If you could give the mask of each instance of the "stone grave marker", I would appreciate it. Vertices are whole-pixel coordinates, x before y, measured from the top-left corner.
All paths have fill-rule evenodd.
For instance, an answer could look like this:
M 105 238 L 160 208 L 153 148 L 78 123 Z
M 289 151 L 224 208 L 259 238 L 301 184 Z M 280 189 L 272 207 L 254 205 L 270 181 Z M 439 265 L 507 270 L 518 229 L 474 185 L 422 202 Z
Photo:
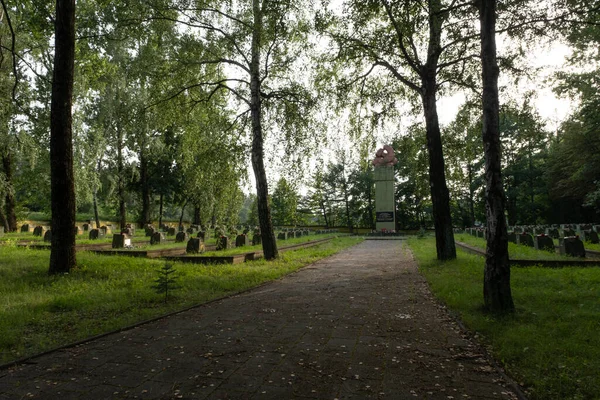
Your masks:
M 554 243 L 552 238 L 544 234 L 542 235 L 536 235 L 534 238 L 534 246 L 536 250 L 543 250 L 553 252 L 555 251 Z
M 87 223 L 84 223 L 83 226 L 83 231 L 85 232 L 89 232 L 91 229 L 91 224 Z
M 477 237 L 480 238 L 484 238 L 485 234 L 484 236 L 484 231 L 482 229 L 478 229 L 480 230 L 477 230 Z
M 191 226 L 190 227 L 186 229 L 186 233 L 190 234 L 191 235 L 195 233 L 196 231 L 196 229 Z
M 509 232 L 508 235 L 508 242 L 516 244 L 517 242 L 517 235 L 513 232 Z
M 21 227 L 20 232 L 23 233 L 29 233 L 30 231 L 30 225 L 28 224 L 23 224 Z
M 553 239 L 557 239 L 560 237 L 559 230 L 556 228 L 549 228 L 551 229 L 547 229 L 546 234 L 552 238 Z
M 175 242 L 180 243 L 182 243 L 189 240 L 189 234 L 185 232 L 181 232 L 181 231 L 177 233 L 175 240 Z
M 585 251 L 583 242 L 576 236 L 572 236 L 570 237 L 566 237 L 559 239 L 559 250 L 561 255 L 567 255 L 575 257 L 580 257 L 585 258 Z
M 105 235 L 101 230 L 97 229 L 91 229 L 89 232 L 89 239 L 91 240 L 95 240 L 100 239 L 105 237 Z
M 531 235 L 527 233 L 522 233 L 517 235 L 517 244 L 523 245 L 529 247 L 534 247 L 534 243 L 532 235 Z
M 253 246 L 260 245 L 262 244 L 262 238 L 260 232 L 256 232 L 253 234 L 252 243 Z
M 33 231 L 33 234 L 34 236 L 43 237 L 46 229 L 44 227 L 40 226 L 36 226 Z
M 206 232 L 204 231 L 199 231 L 197 234 L 197 238 L 199 238 L 203 241 L 205 241 L 206 236 Z
M 242 247 L 249 246 L 250 244 L 248 236 L 245 234 L 241 234 L 236 237 L 236 247 Z
M 46 242 L 51 242 L 52 238 L 52 232 L 51 230 L 47 230 L 44 235 L 43 241 Z
M 570 227 L 566 227 L 564 230 L 563 235 L 565 237 L 572 237 L 576 236 L 576 232 L 572 229 Z
M 106 235 L 109 233 L 109 227 L 105 225 L 99 228 L 101 234 Z
M 229 248 L 229 238 L 226 236 L 220 236 L 217 240 L 216 246 L 216 250 L 225 250 Z
M 156 232 L 151 236 L 150 243 L 151 245 L 155 245 L 159 244 L 164 243 L 165 239 L 164 234 L 160 232 Z
M 192 238 L 188 240 L 186 248 L 186 253 L 194 254 L 201 253 L 205 251 L 204 242 L 199 238 Z
M 112 246 L 113 249 L 118 249 L 127 247 L 131 246 L 131 240 L 129 236 L 123 233 L 119 233 L 121 234 L 115 234 L 113 235 Z
M 151 237 L 154 233 L 156 231 L 154 227 L 151 225 L 147 225 L 145 228 L 145 236 L 147 237 Z
M 277 239 L 280 240 L 286 240 L 287 238 L 287 233 L 285 232 L 280 232 L 278 235 Z
M 127 235 L 128 236 L 132 236 L 134 235 L 134 231 L 133 228 L 129 227 L 124 228 L 126 229 L 121 230 L 121 234 Z
M 598 233 L 592 230 L 583 230 L 580 237 L 583 242 L 584 242 L 588 241 L 593 244 L 597 244 L 600 243 Z

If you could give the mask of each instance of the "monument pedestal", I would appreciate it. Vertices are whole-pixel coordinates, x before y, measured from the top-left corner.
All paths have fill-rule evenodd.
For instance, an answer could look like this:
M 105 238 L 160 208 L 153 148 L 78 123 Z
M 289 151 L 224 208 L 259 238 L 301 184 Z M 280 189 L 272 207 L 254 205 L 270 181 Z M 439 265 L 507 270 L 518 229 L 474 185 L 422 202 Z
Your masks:
M 395 192 L 394 167 L 389 165 L 385 166 L 377 166 L 374 168 L 375 190 L 376 220 L 376 230 L 379 232 L 384 230 L 389 231 L 395 231 L 396 227 L 395 214 Z

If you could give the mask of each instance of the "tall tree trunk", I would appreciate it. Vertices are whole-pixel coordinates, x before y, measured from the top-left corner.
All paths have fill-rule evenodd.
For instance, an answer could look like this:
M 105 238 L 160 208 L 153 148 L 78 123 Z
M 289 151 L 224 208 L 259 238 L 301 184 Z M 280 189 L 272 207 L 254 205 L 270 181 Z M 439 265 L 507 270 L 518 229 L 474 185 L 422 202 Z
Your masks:
M 426 132 L 429 163 L 429 177 L 436 242 L 437 259 L 442 260 L 456 259 L 456 253 L 450 209 L 449 192 L 446 184 L 443 152 L 436 101 L 437 89 L 437 74 L 439 58 L 442 51 L 441 40 L 442 25 L 444 16 L 440 11 L 442 7 L 441 0 L 429 0 L 429 38 L 427 58 L 427 62 L 421 71 L 422 90 L 421 94 L 426 124 Z
M 158 220 L 159 227 L 162 226 L 163 209 L 164 195 L 163 193 L 160 194 L 159 207 L 159 222 Z
M 123 134 L 120 127 L 117 127 L 117 192 L 119 207 L 119 224 L 121 230 L 125 229 L 127 223 L 126 220 L 125 195 L 124 169 L 123 154 Z
M 429 157 L 429 177 L 436 242 L 437 259 L 442 260 L 456 259 L 456 251 L 450 210 L 449 191 L 446 184 L 444 162 L 440 129 L 436 103 L 436 85 L 435 70 L 431 70 L 427 75 L 423 83 L 424 89 L 422 98 L 426 122 L 426 127 L 427 145 Z
M 479 7 L 481 31 L 481 48 L 483 87 L 483 142 L 484 146 L 486 186 L 485 193 L 487 224 L 486 237 L 487 243 L 484 276 L 484 297 L 485 307 L 490 311 L 496 313 L 514 312 L 514 305 L 511 293 L 507 230 L 504 212 L 504 194 L 501 173 L 501 146 L 499 130 L 499 114 L 498 81 L 499 70 L 496 59 L 495 27 L 496 17 L 496 0 L 480 0 Z
M 473 183 L 473 166 L 470 162 L 468 165 L 468 170 L 469 192 L 469 206 L 470 222 L 470 226 L 473 226 L 475 221 L 474 203 L 475 189 Z
M 4 209 L 4 203 L 3 205 L 0 201 L 0 225 L 4 230 L 4 232 L 9 232 L 9 228 L 8 221 L 5 214 Z
M 194 224 L 197 225 L 201 225 L 200 207 L 196 205 L 194 208 L 194 218 L 193 216 Z
M 323 201 L 320 202 L 322 213 L 324 218 L 325 224 L 325 228 L 329 228 L 329 222 L 327 216 L 327 211 L 325 206 L 325 202 Z
M 251 155 L 252 164 L 256 182 L 258 214 L 259 223 L 261 231 L 263 253 L 265 259 L 270 260 L 278 257 L 278 250 L 271 218 L 270 207 L 268 203 L 268 189 L 266 173 L 264 164 L 263 136 L 261 123 L 260 72 L 260 51 L 262 24 L 262 13 L 260 0 L 253 0 L 253 15 L 254 19 L 253 23 L 250 72 L 251 106 L 250 104 L 253 136 Z
M 51 108 L 51 135 L 50 142 L 51 184 L 52 238 L 49 270 L 49 274 L 66 273 L 76 266 L 75 239 L 75 199 L 73 165 L 72 134 L 72 101 L 74 74 L 75 36 L 75 0 L 56 0 L 55 36 L 55 48 Z
M 93 204 L 94 216 L 96 225 L 96 229 L 100 227 L 100 223 L 98 210 L 97 197 L 97 193 L 98 189 L 96 184 L 94 184 L 93 197 Z M 100 158 L 97 163 L 97 167 L 96 171 L 98 175 L 100 171 L 101 160 L 100 162 Z
M 142 208 L 139 220 L 140 227 L 144 227 L 151 222 L 150 217 L 150 201 L 151 193 L 149 184 L 148 171 L 148 161 L 147 156 L 143 150 L 140 151 L 140 178 L 142 201 Z
M 179 224 L 180 230 L 182 226 L 183 228 L 183 220 L 185 209 L 187 205 L 189 200 L 186 200 L 183 205 L 181 209 L 181 212 L 179 222 Z
M 7 151 L 2 157 L 3 166 L 6 180 L 9 187 L 5 197 L 5 205 L 7 225 L 5 228 L 7 232 L 16 232 L 17 230 L 16 204 L 16 200 L 13 193 L 12 188 L 12 174 L 13 170 L 12 161 L 12 155 L 7 148 Z

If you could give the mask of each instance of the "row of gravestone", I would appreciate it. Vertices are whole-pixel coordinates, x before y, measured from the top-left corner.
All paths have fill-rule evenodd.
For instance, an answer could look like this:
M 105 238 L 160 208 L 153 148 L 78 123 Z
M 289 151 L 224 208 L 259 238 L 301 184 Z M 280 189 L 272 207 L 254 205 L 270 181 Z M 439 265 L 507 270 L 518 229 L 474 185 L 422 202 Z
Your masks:
M 280 240 L 285 240 L 293 238 L 298 238 L 303 236 L 307 236 L 311 233 L 307 230 L 295 230 L 297 231 L 285 230 L 287 231 L 282 231 L 278 233 L 277 239 Z
M 539 236 L 537 235 L 547 236 L 556 240 L 567 237 L 578 237 L 581 241 L 596 244 L 600 243 L 600 237 L 597 231 L 592 229 L 579 231 L 579 233 L 569 228 L 561 230 L 557 228 L 547 228 L 544 230 L 538 229 L 534 230 L 533 236 Z M 485 238 L 486 229 L 478 228 L 469 228 L 465 231 L 475 237 Z M 521 232 L 519 231 L 508 232 L 509 236 L 513 234 L 517 235 L 523 233 L 529 234 L 528 231 Z
M 508 232 L 508 242 L 535 248 L 537 250 L 543 250 L 553 252 L 555 251 L 555 246 L 553 238 L 545 234 L 533 235 L 526 233 L 522 233 Z M 559 245 L 559 253 L 562 255 L 567 255 L 577 257 L 585 257 L 585 252 L 584 243 L 579 236 L 575 235 L 559 238 L 558 237 Z M 481 237 L 485 237 L 485 229 L 467 229 L 467 232 L 474 236 Z M 595 231 L 591 231 L 595 234 L 595 238 L 597 241 L 598 237 Z

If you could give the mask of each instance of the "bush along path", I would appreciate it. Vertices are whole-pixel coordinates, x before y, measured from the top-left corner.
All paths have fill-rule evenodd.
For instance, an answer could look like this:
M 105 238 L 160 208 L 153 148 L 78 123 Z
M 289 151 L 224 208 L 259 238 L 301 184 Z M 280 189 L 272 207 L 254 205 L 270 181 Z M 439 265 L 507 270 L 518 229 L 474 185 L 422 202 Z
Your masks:
M 368 241 L 311 265 L 282 279 L 242 294 L 218 301 L 126 331 L 30 360 L 28 364 L 0 371 L 0 398 L 41 398 L 83 399 L 128 398 L 288 399 L 299 398 L 334 399 L 396 399 L 419 398 L 458 399 L 468 398 L 513 399 L 517 397 L 477 344 L 473 343 L 433 299 L 410 254 L 400 241 Z

